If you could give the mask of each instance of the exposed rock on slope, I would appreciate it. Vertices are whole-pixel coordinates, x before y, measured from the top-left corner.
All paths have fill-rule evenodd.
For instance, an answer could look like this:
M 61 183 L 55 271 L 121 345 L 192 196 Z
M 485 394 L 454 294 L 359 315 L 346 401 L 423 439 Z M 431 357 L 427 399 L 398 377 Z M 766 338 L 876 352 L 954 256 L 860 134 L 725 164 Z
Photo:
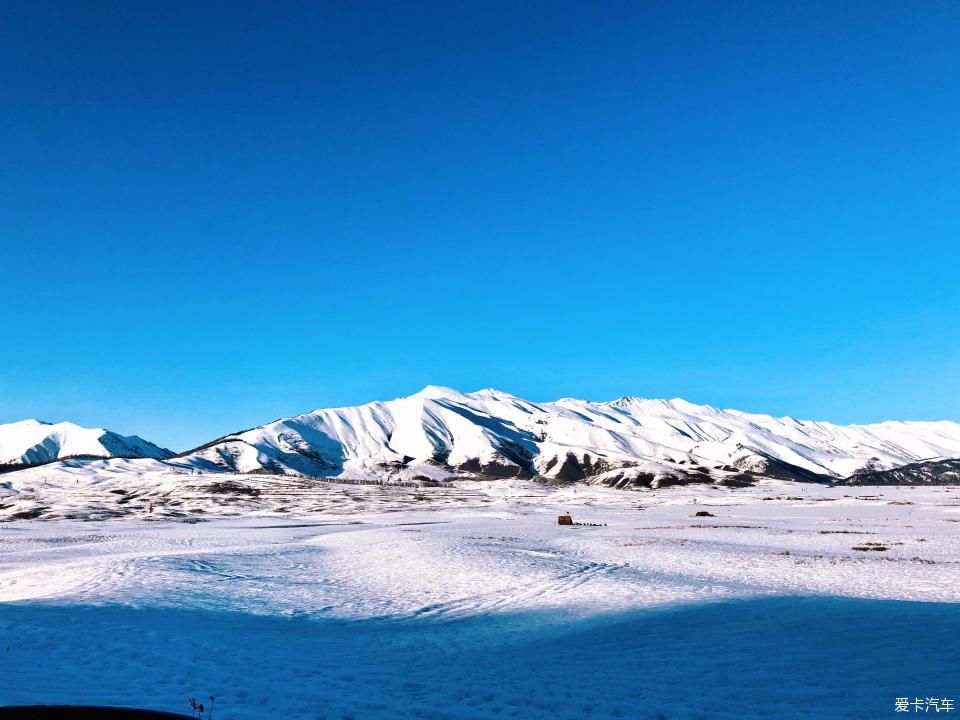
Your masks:
M 893 422 L 848 426 L 724 410 L 680 400 L 652 400 L 630 397 L 599 403 L 570 399 L 538 404 L 494 389 L 465 393 L 447 388 L 430 386 L 410 397 L 352 407 L 323 409 L 230 435 L 177 457 L 175 464 L 200 470 L 338 477 L 388 481 L 447 478 L 451 476 L 538 477 L 553 482 L 583 481 L 620 487 L 652 487 L 691 482 L 749 483 L 759 476 L 801 481 L 832 482 L 862 470 L 886 470 L 928 458 L 960 455 L 960 424 L 951 422 Z
M 845 480 L 843 484 L 854 485 L 960 485 L 960 458 L 934 460 L 904 465 L 900 467 L 884 470 L 866 470 L 855 473 Z

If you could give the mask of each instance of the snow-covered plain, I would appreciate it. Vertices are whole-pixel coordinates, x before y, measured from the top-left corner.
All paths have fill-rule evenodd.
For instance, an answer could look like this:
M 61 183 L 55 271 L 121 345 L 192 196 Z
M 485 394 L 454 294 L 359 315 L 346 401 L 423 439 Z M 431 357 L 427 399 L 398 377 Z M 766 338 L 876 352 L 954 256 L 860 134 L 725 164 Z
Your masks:
M 960 697 L 960 488 L 850 488 L 768 481 L 741 490 L 704 485 L 629 492 L 584 485 L 553 487 L 512 479 L 432 488 L 313 483 L 296 505 L 247 508 L 242 503 L 185 515 L 201 522 L 137 519 L 20 521 L 0 525 L 0 703 L 103 703 L 185 711 L 187 698 L 215 695 L 217 718 L 732 718 L 736 717 L 873 718 L 893 713 L 895 697 Z M 566 510 L 584 525 L 560 527 L 555 517 Z

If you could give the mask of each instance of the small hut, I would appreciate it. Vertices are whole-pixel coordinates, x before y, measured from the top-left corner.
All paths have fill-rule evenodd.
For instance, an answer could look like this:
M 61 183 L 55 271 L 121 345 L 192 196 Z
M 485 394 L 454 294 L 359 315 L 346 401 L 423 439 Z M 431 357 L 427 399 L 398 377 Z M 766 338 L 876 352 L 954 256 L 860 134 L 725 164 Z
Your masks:
M 571 514 L 563 514 L 558 516 L 558 525 L 573 525 L 573 520 Z

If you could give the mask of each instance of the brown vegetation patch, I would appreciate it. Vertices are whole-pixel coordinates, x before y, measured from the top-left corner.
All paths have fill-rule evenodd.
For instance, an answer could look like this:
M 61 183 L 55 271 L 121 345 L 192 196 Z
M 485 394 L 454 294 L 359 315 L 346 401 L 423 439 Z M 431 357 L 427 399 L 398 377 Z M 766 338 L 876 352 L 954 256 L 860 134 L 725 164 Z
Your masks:
M 865 544 L 852 547 L 852 550 L 864 552 L 869 551 L 873 551 L 880 552 L 885 551 L 889 549 L 888 547 L 879 543 L 865 543 Z

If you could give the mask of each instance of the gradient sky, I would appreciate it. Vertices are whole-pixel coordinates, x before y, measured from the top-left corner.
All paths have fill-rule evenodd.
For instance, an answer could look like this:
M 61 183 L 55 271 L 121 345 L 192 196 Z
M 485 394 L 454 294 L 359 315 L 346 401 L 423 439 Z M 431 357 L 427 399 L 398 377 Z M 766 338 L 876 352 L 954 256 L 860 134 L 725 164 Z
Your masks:
M 960 417 L 960 2 L 938 2 L 467 2 L 30 2 L 5 2 L 0 28 L 0 423 L 35 416 L 137 433 L 178 451 L 237 429 L 319 407 L 393 398 L 435 383 L 470 390 L 494 386 L 537 401 L 569 396 L 601 400 L 629 393 L 839 422 Z

